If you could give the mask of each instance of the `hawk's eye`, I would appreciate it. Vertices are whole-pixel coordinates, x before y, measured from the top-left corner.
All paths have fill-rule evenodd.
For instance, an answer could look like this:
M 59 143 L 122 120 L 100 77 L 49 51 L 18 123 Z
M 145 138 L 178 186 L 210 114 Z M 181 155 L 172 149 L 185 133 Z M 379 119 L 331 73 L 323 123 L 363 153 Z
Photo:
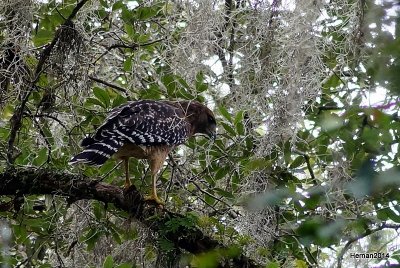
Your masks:
M 215 123 L 215 121 L 214 117 L 213 117 L 210 115 L 208 115 L 208 122 L 211 123 Z

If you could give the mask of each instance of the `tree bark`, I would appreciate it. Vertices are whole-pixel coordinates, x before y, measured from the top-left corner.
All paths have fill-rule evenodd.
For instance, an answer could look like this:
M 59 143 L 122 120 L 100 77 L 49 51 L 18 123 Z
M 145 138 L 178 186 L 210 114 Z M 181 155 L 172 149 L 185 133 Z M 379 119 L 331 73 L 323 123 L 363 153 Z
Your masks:
M 35 194 L 52 194 L 66 197 L 68 202 L 72 203 L 78 200 L 87 199 L 97 200 L 106 203 L 112 203 L 119 209 L 129 212 L 132 217 L 141 222 L 173 243 L 176 247 L 187 251 L 194 254 L 198 254 L 214 250 L 220 251 L 219 267 L 261 267 L 243 254 L 240 249 L 234 247 L 227 247 L 211 237 L 204 234 L 197 226 L 186 226 L 180 225 L 178 230 L 169 230 L 166 226 L 168 222 L 176 222 L 183 221 L 187 218 L 183 215 L 159 208 L 154 204 L 144 201 L 142 194 L 133 185 L 128 189 L 124 190 L 119 187 L 91 179 L 83 175 L 62 172 L 45 169 L 9 169 L 0 174 L 0 195 L 7 195 L 18 196 Z

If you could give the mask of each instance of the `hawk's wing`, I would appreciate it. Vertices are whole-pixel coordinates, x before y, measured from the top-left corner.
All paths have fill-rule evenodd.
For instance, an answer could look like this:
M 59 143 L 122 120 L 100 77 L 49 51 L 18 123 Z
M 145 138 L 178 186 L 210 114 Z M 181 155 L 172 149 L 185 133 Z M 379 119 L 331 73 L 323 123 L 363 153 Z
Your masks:
M 165 102 L 155 101 L 138 101 L 136 102 L 130 102 L 125 105 L 112 110 L 102 126 L 99 127 L 94 136 L 94 140 L 101 141 L 105 139 L 115 139 L 121 142 L 126 143 L 130 142 L 136 144 L 150 146 L 162 144 L 169 145 L 177 145 L 182 143 L 187 139 L 189 131 L 189 124 L 186 120 L 182 110 Z
M 81 144 L 86 147 L 83 152 L 71 159 L 70 163 L 81 162 L 89 164 L 102 164 L 122 146 L 127 143 L 133 143 L 139 145 L 149 146 L 164 145 L 177 145 L 183 143 L 188 138 L 190 127 L 189 123 L 185 120 L 185 116 L 183 110 L 179 108 L 162 101 L 138 101 L 134 102 L 130 102 L 111 111 L 105 120 L 104 124 L 99 127 L 93 137 L 85 139 Z

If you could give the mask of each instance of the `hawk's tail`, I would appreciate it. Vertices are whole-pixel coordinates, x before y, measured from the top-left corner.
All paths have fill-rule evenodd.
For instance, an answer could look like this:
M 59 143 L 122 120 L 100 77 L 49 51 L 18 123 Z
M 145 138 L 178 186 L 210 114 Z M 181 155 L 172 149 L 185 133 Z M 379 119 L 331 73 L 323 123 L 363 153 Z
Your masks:
M 118 150 L 120 146 L 116 144 L 109 144 L 102 142 L 97 142 L 87 146 L 82 152 L 72 158 L 69 162 L 70 165 L 80 163 L 91 165 L 101 165 L 105 162 Z

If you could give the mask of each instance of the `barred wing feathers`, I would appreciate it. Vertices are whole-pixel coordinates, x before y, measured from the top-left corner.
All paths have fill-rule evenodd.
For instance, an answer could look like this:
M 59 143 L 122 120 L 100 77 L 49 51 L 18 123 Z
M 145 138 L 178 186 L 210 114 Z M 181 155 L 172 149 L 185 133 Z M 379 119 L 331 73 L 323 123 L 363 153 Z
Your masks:
M 188 138 L 190 127 L 189 123 L 185 119 L 185 115 L 182 109 L 168 103 L 160 101 L 138 101 L 130 102 L 111 111 L 103 123 L 92 137 L 84 138 L 81 145 L 86 148 L 70 160 L 70 164 L 81 163 L 92 165 L 101 165 L 115 153 L 125 144 L 130 143 L 147 146 L 168 145 L 172 146 L 182 144 Z

